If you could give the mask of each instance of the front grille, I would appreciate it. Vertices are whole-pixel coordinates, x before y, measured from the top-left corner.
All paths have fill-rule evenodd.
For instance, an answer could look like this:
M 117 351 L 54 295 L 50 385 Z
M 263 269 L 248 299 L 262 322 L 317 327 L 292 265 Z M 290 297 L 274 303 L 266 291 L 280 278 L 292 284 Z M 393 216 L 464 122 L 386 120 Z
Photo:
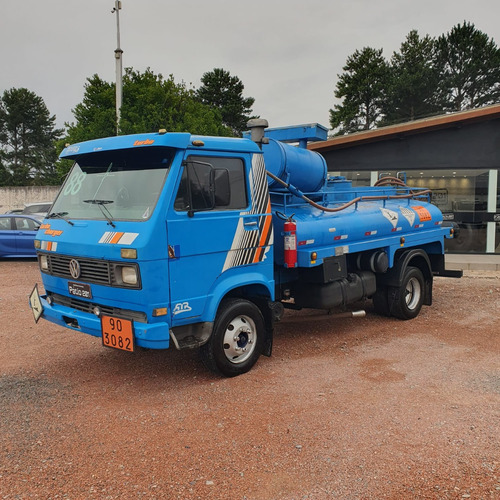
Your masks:
M 113 271 L 113 267 L 110 262 L 96 259 L 89 259 L 75 258 L 78 262 L 80 266 L 80 275 L 77 280 L 81 281 L 104 285 L 112 285 L 114 281 Z M 48 274 L 72 280 L 73 278 L 70 273 L 69 264 L 74 257 L 56 254 L 46 254 L 48 261 Z
M 147 315 L 143 312 L 123 309 L 110 306 L 107 306 L 92 302 L 88 302 L 78 299 L 49 292 L 47 295 L 51 296 L 54 304 L 71 308 L 86 313 L 93 314 L 93 308 L 97 306 L 100 308 L 102 314 L 108 316 L 112 316 L 139 322 L 143 323 L 147 323 Z

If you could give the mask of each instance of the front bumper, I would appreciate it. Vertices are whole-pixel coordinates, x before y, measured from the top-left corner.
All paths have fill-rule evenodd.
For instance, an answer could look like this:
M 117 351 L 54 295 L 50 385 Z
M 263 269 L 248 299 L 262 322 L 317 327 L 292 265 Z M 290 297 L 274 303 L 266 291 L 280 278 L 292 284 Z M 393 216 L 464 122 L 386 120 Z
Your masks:
M 58 304 L 50 304 L 47 301 L 47 296 L 43 294 L 40 299 L 43 309 L 41 317 L 46 320 L 72 330 L 79 331 L 97 337 L 102 337 L 101 328 L 101 319 L 95 315 L 87 313 L 68 307 Z M 152 324 L 133 321 L 134 337 L 136 346 L 153 349 L 169 349 L 170 341 L 169 325 L 165 322 L 160 322 Z

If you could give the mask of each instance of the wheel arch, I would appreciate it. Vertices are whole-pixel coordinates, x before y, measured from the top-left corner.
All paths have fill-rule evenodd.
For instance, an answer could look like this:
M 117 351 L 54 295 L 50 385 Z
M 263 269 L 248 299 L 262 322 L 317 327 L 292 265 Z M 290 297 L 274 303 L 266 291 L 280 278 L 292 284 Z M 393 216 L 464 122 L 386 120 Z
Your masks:
M 244 273 L 238 272 L 218 280 L 215 284 L 209 295 L 206 308 L 204 315 L 207 321 L 214 321 L 220 307 L 224 300 L 234 298 L 238 298 L 245 299 L 253 303 L 259 308 L 264 319 L 266 328 L 265 335 L 265 344 L 263 354 L 269 356 L 271 355 L 273 334 L 273 319 L 272 312 L 268 305 L 270 301 L 274 301 L 274 281 L 269 281 L 261 274 L 257 272 L 250 272 Z
M 273 324 L 274 326 L 272 311 L 269 304 L 272 299 L 268 289 L 260 284 L 253 284 L 240 286 L 231 290 L 222 298 L 221 302 L 230 298 L 240 298 L 245 299 L 255 304 L 260 310 L 264 320 L 265 326 L 265 335 L 264 348 L 262 354 L 270 356 L 272 351 L 273 331 Z
M 428 254 L 423 248 L 416 249 L 398 250 L 395 256 L 395 265 L 384 275 L 378 275 L 379 281 L 385 286 L 398 287 L 402 285 L 403 278 L 407 267 L 416 267 L 422 272 L 425 284 L 424 289 L 424 305 L 432 305 L 432 293 L 433 275 L 431 262 Z

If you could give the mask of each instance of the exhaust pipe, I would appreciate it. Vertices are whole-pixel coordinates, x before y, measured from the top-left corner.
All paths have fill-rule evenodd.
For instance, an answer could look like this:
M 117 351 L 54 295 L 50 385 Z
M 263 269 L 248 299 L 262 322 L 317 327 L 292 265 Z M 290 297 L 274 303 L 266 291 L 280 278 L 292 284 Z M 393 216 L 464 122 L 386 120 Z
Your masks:
M 313 315 L 295 317 L 291 317 L 285 318 L 278 323 L 297 322 L 319 321 L 321 320 L 329 320 L 337 318 L 360 318 L 366 316 L 366 310 L 359 310 L 357 311 L 350 311 L 339 313 L 332 313 Z

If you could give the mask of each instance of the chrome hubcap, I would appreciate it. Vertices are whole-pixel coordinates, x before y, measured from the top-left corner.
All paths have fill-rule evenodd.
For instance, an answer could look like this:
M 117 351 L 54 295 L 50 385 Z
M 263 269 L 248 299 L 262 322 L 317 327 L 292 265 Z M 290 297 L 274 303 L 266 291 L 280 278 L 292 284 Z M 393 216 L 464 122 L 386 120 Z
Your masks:
M 255 323 L 251 318 L 245 315 L 241 315 L 234 318 L 228 325 L 225 332 L 223 345 L 225 355 L 230 362 L 234 363 L 242 363 L 250 357 L 255 349 L 257 340 Z
M 422 291 L 420 281 L 412 276 L 408 282 L 406 286 L 405 293 L 405 299 L 407 307 L 411 310 L 415 308 L 419 303 Z

